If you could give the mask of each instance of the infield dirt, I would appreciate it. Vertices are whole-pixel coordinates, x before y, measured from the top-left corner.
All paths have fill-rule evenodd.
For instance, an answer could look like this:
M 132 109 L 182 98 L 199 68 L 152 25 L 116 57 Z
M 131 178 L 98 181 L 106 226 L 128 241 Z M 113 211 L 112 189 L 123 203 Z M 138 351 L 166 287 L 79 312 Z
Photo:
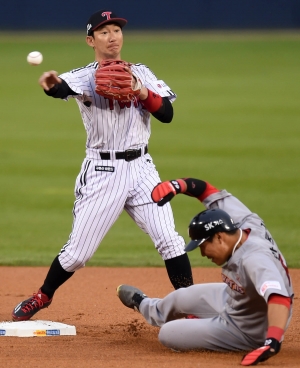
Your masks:
M 123 282 L 140 288 L 151 297 L 162 297 L 173 290 L 164 268 L 100 268 L 88 267 L 79 271 L 57 291 L 50 307 L 39 312 L 35 319 L 49 320 L 76 325 L 77 336 L 61 336 L 22 338 L 14 337 L 0 337 L 0 366 L 12 368 L 29 367 L 57 368 L 140 367 L 154 368 L 211 367 L 238 367 L 244 353 L 189 352 L 185 353 L 177 353 L 169 350 L 160 344 L 157 338 L 159 329 L 147 324 L 141 315 L 123 306 L 116 295 L 116 287 Z M 1 300 L 0 321 L 10 321 L 13 307 L 19 302 L 27 298 L 41 286 L 48 270 L 46 267 L 0 267 L 0 294 Z M 291 273 L 295 294 L 293 318 L 285 337 L 281 352 L 273 358 L 259 365 L 267 367 L 300 367 L 300 361 L 300 312 L 300 306 L 298 297 L 300 290 L 300 271 L 292 269 Z M 221 282 L 220 268 L 193 268 L 194 283 Z

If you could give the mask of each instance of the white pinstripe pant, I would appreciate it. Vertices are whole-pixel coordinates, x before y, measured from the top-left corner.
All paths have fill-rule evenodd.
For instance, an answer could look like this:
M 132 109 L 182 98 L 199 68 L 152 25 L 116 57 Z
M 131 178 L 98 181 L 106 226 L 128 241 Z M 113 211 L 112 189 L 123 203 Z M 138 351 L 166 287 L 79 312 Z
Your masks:
M 83 162 L 81 169 L 76 181 L 75 190 L 76 199 L 74 204 L 73 213 L 74 217 L 72 231 L 68 241 L 62 249 L 59 255 L 59 260 L 62 266 L 66 271 L 71 272 L 78 270 L 92 257 L 106 234 L 124 209 L 142 230 L 150 236 L 157 250 L 164 260 L 170 259 L 184 254 L 184 240 L 175 230 L 173 213 L 169 204 L 159 208 L 151 199 L 151 192 L 154 186 L 161 181 L 150 154 L 147 154 L 129 162 L 122 159 L 103 160 L 87 157 Z M 96 167 L 100 170 L 115 170 L 113 171 L 96 171 Z

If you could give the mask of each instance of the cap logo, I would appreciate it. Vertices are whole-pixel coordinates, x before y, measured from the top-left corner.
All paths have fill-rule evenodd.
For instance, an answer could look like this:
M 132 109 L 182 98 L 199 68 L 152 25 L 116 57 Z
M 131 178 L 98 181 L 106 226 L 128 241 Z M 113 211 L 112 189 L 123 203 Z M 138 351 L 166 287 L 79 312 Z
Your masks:
M 112 13 L 113 12 L 104 12 L 100 15 L 102 15 L 102 17 L 106 17 L 108 21 L 110 18 L 111 20 L 110 16 Z
M 204 226 L 206 230 L 207 231 L 208 231 L 218 225 L 223 224 L 223 222 L 221 218 L 220 220 L 218 220 L 205 224 L 205 226 Z

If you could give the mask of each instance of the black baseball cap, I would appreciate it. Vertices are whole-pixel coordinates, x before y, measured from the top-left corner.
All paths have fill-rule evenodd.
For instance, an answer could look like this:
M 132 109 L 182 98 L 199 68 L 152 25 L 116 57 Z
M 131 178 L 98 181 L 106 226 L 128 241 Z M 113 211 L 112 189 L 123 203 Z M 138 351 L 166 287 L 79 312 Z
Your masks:
M 107 10 L 100 10 L 93 14 L 92 14 L 87 23 L 87 35 L 90 36 L 94 30 L 103 25 L 109 23 L 116 23 L 122 28 L 127 24 L 127 20 L 123 18 L 119 18 L 116 14 L 111 11 Z
M 238 224 L 234 223 L 234 222 L 228 213 L 218 208 L 203 211 L 196 215 L 190 222 L 188 230 L 191 240 L 186 246 L 184 251 L 188 252 L 198 247 L 212 236 L 218 232 L 229 232 L 238 229 Z

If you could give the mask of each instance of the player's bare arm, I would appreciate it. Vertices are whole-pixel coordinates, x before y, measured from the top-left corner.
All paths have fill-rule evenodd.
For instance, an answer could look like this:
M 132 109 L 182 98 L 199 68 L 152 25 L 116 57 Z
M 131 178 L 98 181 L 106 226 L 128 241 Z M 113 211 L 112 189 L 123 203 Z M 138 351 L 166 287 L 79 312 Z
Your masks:
M 268 329 L 266 338 L 265 342 L 263 346 L 245 355 L 241 363 L 244 366 L 255 365 L 266 360 L 280 352 L 282 338 L 287 325 L 288 320 L 290 311 L 290 303 L 291 301 L 289 297 L 285 297 L 276 294 L 272 294 L 269 299 L 268 304 Z

